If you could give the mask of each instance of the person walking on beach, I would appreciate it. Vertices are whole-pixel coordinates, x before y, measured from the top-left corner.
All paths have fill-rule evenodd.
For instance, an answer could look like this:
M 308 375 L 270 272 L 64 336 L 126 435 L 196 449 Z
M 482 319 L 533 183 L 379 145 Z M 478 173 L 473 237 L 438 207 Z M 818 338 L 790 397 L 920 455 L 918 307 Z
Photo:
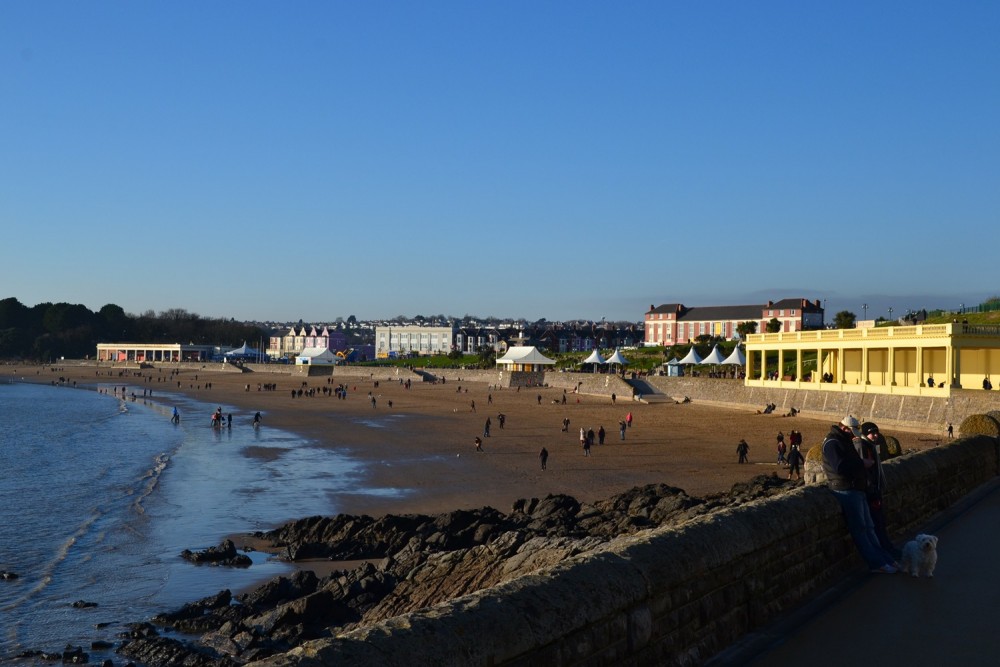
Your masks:
M 476 412 L 476 409 L 475 402 L 473 399 L 471 402 L 471 412 Z
M 789 468 L 788 479 L 791 480 L 794 473 L 797 479 L 802 479 L 801 467 L 804 462 L 804 457 L 801 452 L 799 445 L 793 442 L 789 451 L 788 458 L 788 464 Z
M 484 437 L 490 437 L 491 421 L 490 417 L 487 418 L 484 425 Z
M 748 444 L 745 439 L 741 439 L 738 444 L 736 450 L 739 456 L 738 464 L 744 464 L 748 463 L 748 454 L 749 448 Z
M 562 431 L 567 433 L 570 422 L 569 417 L 565 417 L 562 422 Z
M 625 420 L 628 428 L 632 427 L 633 416 L 631 411 L 629 411 L 626 416 Z
M 584 437 L 583 442 L 583 456 L 589 457 L 591 452 L 592 436 L 593 431 L 589 431 Z
M 261 412 L 257 411 L 253 418 L 252 425 L 254 429 L 258 429 L 261 423 L 262 417 Z
M 582 448 L 584 446 L 586 439 L 586 433 L 583 427 L 580 428 L 579 437 Z
M 602 424 L 597 432 L 598 438 L 598 444 L 603 445 L 605 441 L 606 432 Z
M 949 439 L 953 439 L 953 426 L 951 422 L 950 421 L 947 425 L 947 434 Z
M 620 439 L 624 442 L 627 428 L 627 424 L 625 420 L 620 420 L 619 423 Z
M 174 424 L 178 424 L 180 420 L 179 412 L 176 406 L 173 409 L 171 420 Z
M 539 453 L 539 457 L 541 468 L 544 471 L 547 467 L 548 452 L 546 448 L 542 447 Z
M 475 446 L 477 452 L 484 452 L 483 448 L 482 447 L 482 440 L 481 438 L 477 436 L 474 440 Z
M 505 421 L 506 417 L 505 417 L 504 413 L 498 413 L 498 422 L 500 430 L 504 429 Z

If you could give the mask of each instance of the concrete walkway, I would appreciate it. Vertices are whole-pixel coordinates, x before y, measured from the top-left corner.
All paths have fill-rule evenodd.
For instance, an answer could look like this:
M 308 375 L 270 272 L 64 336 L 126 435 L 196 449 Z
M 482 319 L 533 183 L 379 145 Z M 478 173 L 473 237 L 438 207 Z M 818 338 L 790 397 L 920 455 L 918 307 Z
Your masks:
M 805 607 L 742 640 L 738 645 L 715 657 L 709 665 L 751 665 L 755 667 L 875 665 L 886 666 L 960 665 L 964 667 L 1000 665 L 1000 478 L 982 486 L 921 531 L 939 536 L 939 559 L 934 578 L 914 578 L 905 574 L 885 575 L 862 573 L 821 596 Z

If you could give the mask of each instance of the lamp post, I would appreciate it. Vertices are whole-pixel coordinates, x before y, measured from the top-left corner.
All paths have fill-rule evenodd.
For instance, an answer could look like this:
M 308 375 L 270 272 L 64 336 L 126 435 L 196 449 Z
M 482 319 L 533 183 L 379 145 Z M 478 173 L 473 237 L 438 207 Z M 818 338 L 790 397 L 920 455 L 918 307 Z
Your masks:
M 866 303 L 862 304 L 864 318 L 862 319 L 867 320 L 867 313 L 868 305 L 869 304 Z
M 890 307 L 888 309 L 890 324 L 892 321 L 892 315 L 893 309 L 894 308 Z
M 960 306 L 960 314 L 964 314 L 964 303 L 961 303 Z

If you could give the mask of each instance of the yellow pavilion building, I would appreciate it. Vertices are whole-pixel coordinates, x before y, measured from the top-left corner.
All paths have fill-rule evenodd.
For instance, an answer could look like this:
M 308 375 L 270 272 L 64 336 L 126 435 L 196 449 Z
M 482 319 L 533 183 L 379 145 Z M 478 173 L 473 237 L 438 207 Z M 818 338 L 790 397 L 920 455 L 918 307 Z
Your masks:
M 993 375 L 1000 372 L 1000 326 L 951 323 L 756 334 L 747 336 L 745 386 L 940 397 L 948 397 L 953 389 L 991 389 Z

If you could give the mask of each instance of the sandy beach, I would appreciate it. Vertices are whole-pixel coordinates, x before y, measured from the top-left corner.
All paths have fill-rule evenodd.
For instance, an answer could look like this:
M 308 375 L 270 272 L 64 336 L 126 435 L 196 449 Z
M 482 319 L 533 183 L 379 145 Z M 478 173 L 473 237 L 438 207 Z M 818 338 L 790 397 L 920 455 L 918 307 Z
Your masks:
M 484 383 L 462 382 L 455 370 L 444 385 L 413 381 L 407 390 L 389 368 L 372 368 L 372 379 L 310 377 L 225 372 L 208 368 L 182 370 L 174 374 L 165 369 L 126 370 L 67 365 L 54 366 L 0 366 L 0 375 L 47 384 L 62 378 L 81 387 L 108 384 L 127 385 L 130 392 L 152 391 L 152 399 L 169 405 L 169 394 L 182 393 L 205 403 L 205 415 L 182 415 L 182 419 L 200 421 L 209 429 L 211 405 L 233 406 L 233 428 L 250 428 L 255 411 L 263 413 L 263 428 L 280 428 L 365 462 L 368 493 L 335 496 L 336 511 L 354 514 L 431 513 L 488 506 L 507 512 L 516 499 L 563 493 L 585 502 L 600 499 L 642 484 L 663 483 L 697 496 L 730 490 L 732 485 L 762 474 L 788 474 L 776 464 L 776 434 L 800 430 L 806 450 L 821 442 L 834 416 L 757 414 L 755 410 L 690 403 L 647 404 L 619 400 L 614 406 L 608 397 L 570 394 L 562 405 L 562 389 L 492 389 Z M 884 429 L 899 440 L 903 450 L 925 449 L 941 443 L 941 435 Z M 586 458 L 578 440 L 580 427 L 596 430 L 603 425 L 607 433 L 604 446 L 595 444 Z M 737 464 L 736 444 L 743 437 L 750 444 L 749 465 Z M 617 424 L 631 411 L 634 423 L 621 441 Z M 348 387 L 347 400 L 338 399 L 332 389 L 342 382 Z M 541 470 L 538 454 L 543 445 L 549 452 L 547 470 Z M 258 391 L 258 383 L 276 383 L 275 391 Z M 486 418 L 492 420 L 490 437 L 483 437 Z M 475 437 L 483 438 L 483 453 L 476 452 Z M 253 456 L 268 457 L 267 450 L 249 452 Z M 292 390 L 302 388 L 305 395 L 292 398 Z M 504 429 L 499 425 L 498 414 L 506 415 Z M 563 419 L 570 419 L 568 430 L 562 431 Z

